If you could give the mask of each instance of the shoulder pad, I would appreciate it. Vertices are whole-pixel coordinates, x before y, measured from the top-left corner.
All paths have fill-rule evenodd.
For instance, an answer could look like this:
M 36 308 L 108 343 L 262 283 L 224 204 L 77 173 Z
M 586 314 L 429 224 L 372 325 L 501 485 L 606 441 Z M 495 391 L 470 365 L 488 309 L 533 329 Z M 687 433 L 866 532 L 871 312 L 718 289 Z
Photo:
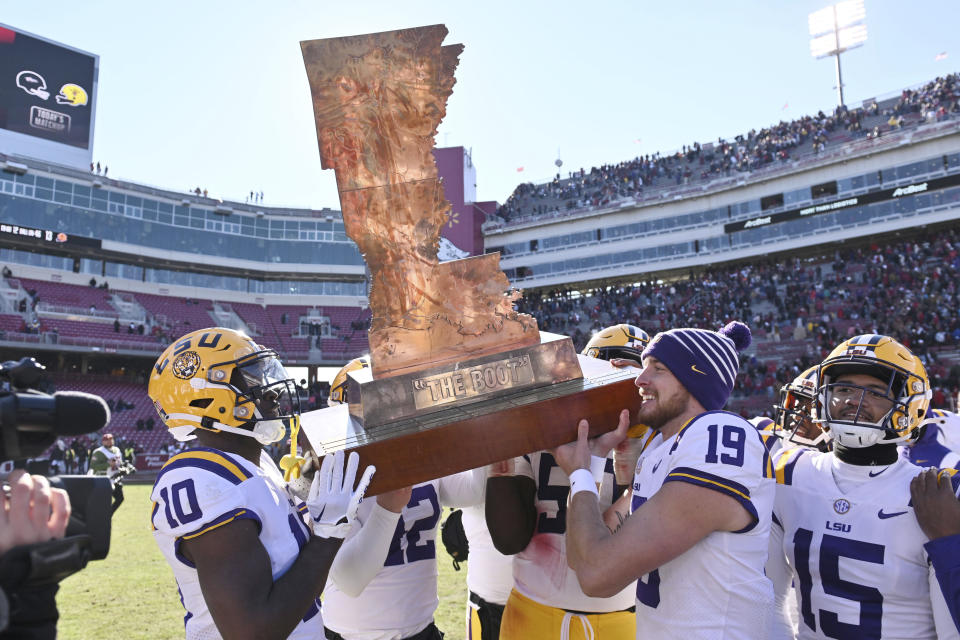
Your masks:
M 159 485 L 163 476 L 177 469 L 185 468 L 214 474 L 235 485 L 239 484 L 254 476 L 240 462 L 230 455 L 218 450 L 207 448 L 195 448 L 177 454 L 169 459 L 162 467 L 157 477 L 155 484 Z
M 791 485 L 796 464 L 804 456 L 811 451 L 808 449 L 799 447 L 781 450 L 777 456 L 774 465 L 774 476 L 778 484 L 787 485 Z

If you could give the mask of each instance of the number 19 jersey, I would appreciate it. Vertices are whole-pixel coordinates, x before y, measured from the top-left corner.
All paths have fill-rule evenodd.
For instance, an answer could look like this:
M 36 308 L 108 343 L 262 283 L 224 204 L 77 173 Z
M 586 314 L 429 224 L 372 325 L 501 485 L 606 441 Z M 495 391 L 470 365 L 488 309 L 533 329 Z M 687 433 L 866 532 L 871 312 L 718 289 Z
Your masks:
M 635 512 L 667 482 L 686 482 L 735 498 L 752 517 L 754 522 L 738 532 L 714 531 L 679 556 L 639 578 L 636 588 L 637 638 L 752 640 L 769 637 L 773 611 L 773 586 L 764 573 L 774 494 L 771 462 L 760 434 L 754 426 L 739 416 L 723 411 L 711 411 L 699 415 L 682 428 L 675 438 L 667 439 L 641 457 L 634 480 L 631 511 Z

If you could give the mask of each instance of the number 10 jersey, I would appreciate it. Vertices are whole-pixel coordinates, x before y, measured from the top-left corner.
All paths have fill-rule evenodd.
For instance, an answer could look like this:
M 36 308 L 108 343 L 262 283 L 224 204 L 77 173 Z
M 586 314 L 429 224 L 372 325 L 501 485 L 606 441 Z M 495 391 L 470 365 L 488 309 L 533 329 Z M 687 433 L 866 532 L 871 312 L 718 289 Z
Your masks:
M 275 581 L 288 570 L 311 535 L 301 515 L 306 509 L 306 505 L 296 506 L 287 492 L 279 469 L 267 455 L 262 454 L 259 467 L 240 456 L 210 448 L 199 447 L 180 452 L 168 460 L 159 473 L 151 494 L 153 505 L 151 519 L 155 540 L 173 570 L 186 614 L 184 619 L 186 640 L 220 638 L 202 593 L 195 565 L 181 553 L 181 543 L 234 521 L 250 518 L 257 524 L 260 540 L 270 559 L 272 576 Z M 323 636 L 323 624 L 318 597 L 289 637 L 294 638 L 316 638 Z

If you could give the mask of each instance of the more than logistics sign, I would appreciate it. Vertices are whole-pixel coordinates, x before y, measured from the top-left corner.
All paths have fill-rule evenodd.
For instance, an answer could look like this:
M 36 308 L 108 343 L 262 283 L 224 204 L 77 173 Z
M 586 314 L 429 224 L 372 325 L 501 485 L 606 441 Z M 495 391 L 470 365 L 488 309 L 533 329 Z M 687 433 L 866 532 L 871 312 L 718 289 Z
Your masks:
M 731 233 L 809 217 L 845 209 L 856 206 L 861 206 L 900 198 L 905 196 L 937 190 L 960 184 L 960 174 L 956 174 L 933 179 L 905 186 L 880 190 L 857 196 L 844 198 L 821 204 L 770 214 L 758 216 L 746 220 L 725 224 L 724 233 Z

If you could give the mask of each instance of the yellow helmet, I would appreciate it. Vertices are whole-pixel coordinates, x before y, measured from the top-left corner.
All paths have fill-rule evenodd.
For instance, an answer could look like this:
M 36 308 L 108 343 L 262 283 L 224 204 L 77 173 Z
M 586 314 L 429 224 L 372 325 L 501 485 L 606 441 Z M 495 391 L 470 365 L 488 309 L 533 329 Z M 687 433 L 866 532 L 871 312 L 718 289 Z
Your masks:
M 175 438 L 182 441 L 192 439 L 193 430 L 199 428 L 214 432 L 225 431 L 253 437 L 263 444 L 280 441 L 299 414 L 299 396 L 295 381 L 286 373 L 275 351 L 260 346 L 247 335 L 229 328 L 216 327 L 190 332 L 166 348 L 153 367 L 148 386 L 148 394 L 161 418 Z
M 812 410 L 817 392 L 817 380 L 818 364 L 804 371 L 793 380 L 781 388 L 779 403 L 774 406 L 774 419 L 773 432 L 778 438 L 797 445 L 812 447 L 825 451 L 829 448 L 829 438 L 817 422 L 813 420 Z
M 926 414 L 932 394 L 925 369 L 920 359 L 904 346 L 890 337 L 874 334 L 864 334 L 849 339 L 834 349 L 818 368 L 818 386 L 816 400 L 816 418 L 821 427 L 828 432 L 833 440 L 846 447 L 857 448 L 867 447 L 874 444 L 903 442 L 915 436 Z M 838 382 L 838 378 L 852 374 L 863 374 L 877 379 L 882 384 L 869 387 L 845 381 Z M 870 421 L 870 403 L 884 409 L 883 414 Z
M 623 358 L 641 361 L 641 353 L 650 339 L 648 334 L 638 327 L 627 324 L 618 324 L 602 329 L 594 334 L 581 352 L 581 355 L 606 360 L 617 358 Z M 639 438 L 648 431 L 649 427 L 642 424 L 633 424 L 628 431 L 628 438 Z
M 55 99 L 58 104 L 62 104 L 74 106 L 82 106 L 87 104 L 88 100 L 87 92 L 83 88 L 76 84 L 72 83 L 68 83 L 63 85 Z
M 328 406 L 334 406 L 348 402 L 347 391 L 348 373 L 370 367 L 369 356 L 362 356 L 352 360 L 343 366 L 336 374 L 331 384 L 331 389 L 328 401 Z
M 581 352 L 582 355 L 607 360 L 614 358 L 626 358 L 640 361 L 641 353 L 648 343 L 650 339 L 649 335 L 637 326 L 626 324 L 618 324 L 602 329 L 594 334 Z

